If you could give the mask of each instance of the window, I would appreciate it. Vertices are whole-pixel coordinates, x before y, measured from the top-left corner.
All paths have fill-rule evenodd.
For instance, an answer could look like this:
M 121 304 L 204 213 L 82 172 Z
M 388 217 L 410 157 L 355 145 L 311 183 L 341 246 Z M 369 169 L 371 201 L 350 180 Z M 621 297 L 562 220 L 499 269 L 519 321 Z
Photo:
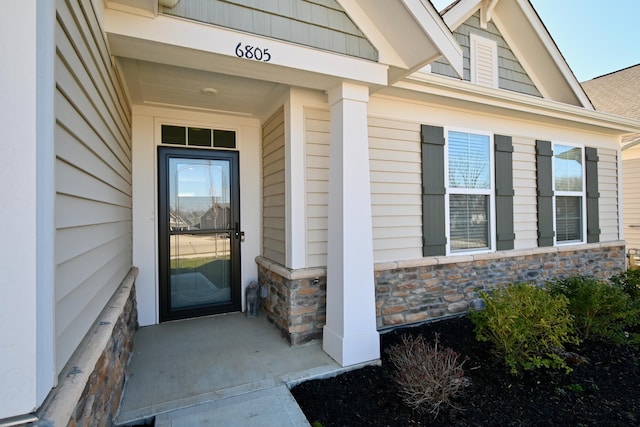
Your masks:
M 492 248 L 492 233 L 493 179 L 493 160 L 490 136 L 456 131 L 449 131 L 447 135 L 447 190 L 449 235 L 448 239 L 450 252 L 455 252 L 488 249 Z
M 485 86 L 497 88 L 499 81 L 498 61 L 497 48 L 497 43 L 493 40 L 485 38 L 472 33 L 470 35 L 470 59 L 471 65 L 470 76 L 471 82 Z
M 537 213 L 538 223 L 538 245 L 542 248 L 556 244 L 579 243 L 585 242 L 592 243 L 600 241 L 599 212 L 599 195 L 598 152 L 596 148 L 567 144 L 554 144 L 550 141 L 536 140 Z
M 553 144 L 553 180 L 555 201 L 555 234 L 557 243 L 570 243 L 583 242 L 585 233 L 584 226 L 584 219 L 585 206 L 584 152 L 583 147 L 558 144 Z
M 421 128 L 423 256 L 427 257 L 476 251 L 513 250 L 515 241 L 513 203 L 514 193 L 513 180 L 513 144 L 510 136 L 489 133 L 483 134 L 460 131 L 450 131 L 446 133 L 443 127 L 423 124 Z
M 204 128 L 199 128 L 180 126 L 166 125 L 162 125 L 161 130 L 162 144 L 185 145 L 199 147 L 227 148 L 236 149 L 236 133 L 232 131 Z

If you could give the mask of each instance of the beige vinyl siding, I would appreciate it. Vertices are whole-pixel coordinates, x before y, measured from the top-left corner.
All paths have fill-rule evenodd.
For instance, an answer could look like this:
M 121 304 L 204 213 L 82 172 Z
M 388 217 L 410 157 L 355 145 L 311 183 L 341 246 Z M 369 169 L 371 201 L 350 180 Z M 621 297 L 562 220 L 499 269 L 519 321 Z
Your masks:
M 379 261 L 421 257 L 422 245 L 421 174 L 421 153 L 419 124 L 369 117 L 369 142 L 374 260 Z M 307 215 L 307 261 L 309 267 L 326 265 L 328 213 L 329 159 L 330 127 L 328 111 L 308 109 L 305 112 Z
M 622 168 L 623 174 L 624 210 L 624 236 L 627 243 L 627 248 L 631 248 L 640 249 L 640 158 L 624 159 Z
M 284 110 L 280 109 L 262 127 L 263 141 L 262 153 L 263 173 L 263 256 L 282 265 L 286 264 L 285 195 L 285 149 Z
M 87 0 L 57 1 L 55 77 L 56 81 L 55 106 L 56 123 L 55 132 L 55 187 L 56 191 L 55 206 L 55 298 L 56 370 L 60 371 L 131 267 L 132 261 L 131 196 L 131 114 L 110 56 L 91 1 Z
M 535 140 L 530 138 L 517 137 L 513 137 L 513 145 L 514 149 L 513 156 L 514 214 L 514 230 L 516 238 L 514 244 L 514 249 L 521 249 L 534 248 L 538 246 L 537 239 L 537 189 L 535 145 Z
M 600 240 L 602 242 L 619 240 L 619 224 L 618 219 L 620 215 L 619 211 L 618 178 L 617 168 L 618 162 L 617 151 L 610 149 L 598 149 L 598 182 L 600 197 L 599 202 Z
M 307 220 L 306 228 L 307 254 L 307 267 L 327 266 L 328 208 L 329 168 L 330 122 L 330 115 L 329 110 L 305 109 L 304 116 L 305 123 L 306 173 L 305 182 L 307 198 L 306 202 Z
M 421 147 L 420 142 L 420 128 L 419 124 L 369 117 L 369 145 L 372 209 L 374 261 L 378 262 L 382 261 L 422 257 Z

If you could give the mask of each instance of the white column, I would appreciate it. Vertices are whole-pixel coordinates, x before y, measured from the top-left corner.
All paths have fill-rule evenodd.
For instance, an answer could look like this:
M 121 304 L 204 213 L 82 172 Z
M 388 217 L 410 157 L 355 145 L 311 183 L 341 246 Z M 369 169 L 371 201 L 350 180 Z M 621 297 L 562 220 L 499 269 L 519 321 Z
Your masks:
M 304 147 L 305 135 L 304 111 L 300 89 L 290 88 L 289 97 L 285 103 L 285 178 L 286 212 L 285 216 L 286 226 L 286 267 L 293 269 L 306 268 L 305 190 L 305 182 L 303 178 L 305 174 L 305 151 Z
M 157 172 L 156 141 L 154 133 L 155 129 L 154 117 L 149 113 L 141 113 L 134 107 L 132 118 L 132 198 L 133 264 L 139 268 L 139 273 L 136 279 L 136 295 L 139 325 L 144 326 L 157 324 L 159 320 L 158 306 L 157 247 L 157 223 L 156 219 L 157 193 L 156 180 Z
M 54 3 L 31 0 L 6 3 L 0 18 L 0 40 L 6 41 L 0 51 L 0 125 L 3 131 L 0 153 L 3 163 L 0 173 L 0 223 L 3 227 L 0 249 L 2 264 L 0 272 L 0 371 L 0 419 L 30 412 L 39 406 L 55 383 L 54 356 L 54 291 L 53 287 L 54 167 L 53 135 L 54 51 L 53 37 L 55 17 Z
M 330 171 L 329 190 L 327 284 L 326 323 L 323 336 L 323 349 L 342 366 L 347 366 L 379 359 L 379 335 L 376 329 L 370 184 L 367 123 L 368 88 L 348 83 L 343 83 L 329 92 L 329 103 L 331 111 Z

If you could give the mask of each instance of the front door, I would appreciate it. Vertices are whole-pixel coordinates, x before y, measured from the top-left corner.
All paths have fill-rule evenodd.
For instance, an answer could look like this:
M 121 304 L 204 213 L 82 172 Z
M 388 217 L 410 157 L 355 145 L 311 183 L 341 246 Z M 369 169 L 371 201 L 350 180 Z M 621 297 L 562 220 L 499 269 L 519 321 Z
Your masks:
M 159 267 L 160 321 L 164 321 L 241 310 L 240 272 L 240 230 L 238 152 L 167 147 L 159 147 Z

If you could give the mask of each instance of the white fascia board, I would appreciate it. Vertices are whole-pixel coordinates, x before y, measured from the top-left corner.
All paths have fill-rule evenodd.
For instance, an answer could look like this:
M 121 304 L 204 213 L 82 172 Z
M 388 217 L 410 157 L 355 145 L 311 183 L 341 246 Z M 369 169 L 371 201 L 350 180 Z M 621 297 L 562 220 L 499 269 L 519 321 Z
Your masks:
M 415 92 L 479 104 L 486 106 L 495 107 L 518 113 L 526 113 L 598 127 L 611 133 L 620 136 L 636 133 L 640 133 L 640 120 L 628 118 L 551 100 L 499 89 L 481 86 L 449 77 L 429 73 L 417 72 L 404 80 L 393 85 L 394 88 L 403 89 Z
M 153 19 L 109 9 L 105 11 L 105 33 L 127 38 L 143 40 L 165 45 L 220 55 L 233 62 L 233 72 L 237 75 L 253 78 L 272 80 L 274 75 L 283 73 L 282 67 L 291 72 L 301 71 L 324 75 L 340 79 L 360 82 L 370 85 L 386 85 L 388 66 L 374 62 L 298 45 L 287 42 L 178 18 L 159 15 Z M 240 58 L 236 54 L 237 45 L 258 47 L 263 51 L 268 50 L 270 57 L 269 62 Z M 121 51 L 114 54 L 137 59 L 134 52 Z M 269 72 L 266 79 L 263 74 L 271 69 L 281 69 L 277 72 Z M 157 57 L 155 62 L 163 62 L 162 57 Z M 146 52 L 146 55 L 153 55 L 153 52 Z M 121 46 L 121 50 L 126 50 L 126 46 Z M 210 66 L 201 69 L 211 70 Z M 284 77 L 282 83 L 287 83 Z M 161 54 L 160 50 L 155 54 Z
M 408 66 L 381 31 L 378 26 L 373 23 L 369 16 L 362 8 L 357 0 L 337 0 L 338 2 L 347 13 L 350 18 L 357 24 L 358 28 L 365 34 L 367 38 L 375 47 L 378 52 L 378 61 L 391 66 L 403 68 L 408 68 Z
M 640 144 L 640 138 L 638 138 L 636 139 L 626 143 L 622 146 L 622 151 L 624 151 L 634 147 Z
M 426 35 L 435 45 L 460 77 L 464 76 L 463 61 L 463 51 L 455 39 L 451 31 L 446 25 L 437 12 L 429 2 L 426 3 L 422 0 L 402 0 L 406 7 L 414 17 L 423 27 Z M 416 69 L 428 64 L 425 63 L 413 68 Z
M 460 2 L 446 12 L 443 16 L 445 22 L 452 31 L 460 26 L 480 8 L 481 0 L 461 0 Z
M 591 102 L 585 93 L 548 31 L 528 0 L 516 0 L 521 9 L 536 32 L 547 50 L 551 55 L 554 61 L 569 85 L 581 103 L 583 107 L 591 110 L 595 110 Z

